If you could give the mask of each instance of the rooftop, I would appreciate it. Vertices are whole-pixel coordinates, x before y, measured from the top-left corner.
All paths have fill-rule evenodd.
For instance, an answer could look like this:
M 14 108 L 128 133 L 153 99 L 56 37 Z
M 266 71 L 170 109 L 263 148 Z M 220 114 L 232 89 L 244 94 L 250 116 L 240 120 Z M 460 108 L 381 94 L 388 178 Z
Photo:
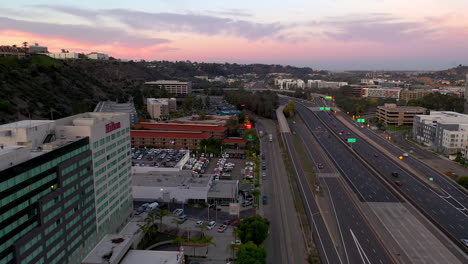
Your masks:
M 176 131 L 174 130 L 196 131 L 225 131 L 227 128 L 221 125 L 212 124 L 208 124 L 186 123 L 183 124 L 179 123 L 175 124 L 173 123 L 142 123 L 135 125 L 138 128 L 142 127 L 145 128 L 153 130 L 171 130 Z
M 131 137 L 140 137 L 159 138 L 163 137 L 164 138 L 177 138 L 198 139 L 207 139 L 211 137 L 211 135 L 207 133 L 197 132 L 190 132 L 172 131 L 168 131 L 148 130 L 132 130 L 130 131 Z
M 183 263 L 183 251 L 179 252 L 180 251 L 164 251 L 142 250 L 130 250 L 120 264 L 136 264 L 134 263 L 143 264 L 179 264 Z
M 400 112 L 404 111 L 405 112 L 425 112 L 427 109 L 423 107 L 415 106 L 398 106 L 395 104 L 386 104 L 383 106 L 378 106 L 379 109 L 383 109 L 388 111 L 395 110 Z
M 27 128 L 44 124 L 53 123 L 55 122 L 52 120 L 22 120 L 16 122 L 0 125 L 0 129 L 3 128 Z
M 156 81 L 149 81 L 144 83 L 147 84 L 151 85 L 155 84 L 153 85 L 164 84 L 188 84 L 191 82 L 183 82 L 176 80 L 160 80 Z
M 133 181 L 132 185 L 137 186 L 147 186 L 170 187 L 183 187 L 188 189 L 191 187 L 204 187 L 208 186 L 211 180 L 211 175 L 203 175 L 200 178 L 199 175 L 192 175 L 192 171 L 188 170 L 174 171 L 156 171 L 150 171 L 146 173 L 133 173 Z
M 136 112 L 135 108 L 133 103 L 119 103 L 111 101 L 100 101 L 96 106 L 94 110 L 94 112 L 117 112 L 132 113 Z
M 134 238 L 132 235 L 109 234 L 104 236 L 104 237 L 81 263 L 86 264 L 90 264 L 113 263 L 119 263 L 132 245 Z M 105 261 L 105 256 L 110 256 L 109 261 Z M 139 261 L 134 263 L 140 263 Z
M 213 181 L 213 183 L 208 193 L 208 197 L 211 198 L 235 198 L 238 191 L 238 182 L 240 181 L 234 180 L 216 180 L 218 181 Z

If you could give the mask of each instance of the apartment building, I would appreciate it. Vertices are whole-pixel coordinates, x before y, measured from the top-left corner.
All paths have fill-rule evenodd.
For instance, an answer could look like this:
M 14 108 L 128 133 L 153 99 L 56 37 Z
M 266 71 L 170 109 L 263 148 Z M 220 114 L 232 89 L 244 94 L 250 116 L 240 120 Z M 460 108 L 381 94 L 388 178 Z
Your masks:
M 420 107 L 398 106 L 395 104 L 386 104 L 383 106 L 378 106 L 376 111 L 378 119 L 382 121 L 386 126 L 392 126 L 413 125 L 414 117 L 417 115 L 422 115 L 426 113 L 426 108 Z
M 319 80 L 308 80 L 307 83 L 307 87 L 312 88 L 339 88 L 349 84 L 346 82 L 334 82 Z
M 172 80 L 157 80 L 159 81 L 155 81 L 145 82 L 145 85 L 150 87 L 154 87 L 162 89 L 164 89 L 170 93 L 171 94 L 177 97 L 184 97 L 192 93 L 192 83 L 190 82 L 184 82 Z
M 160 120 L 167 119 L 170 113 L 172 112 L 176 112 L 177 111 L 176 104 L 176 99 L 174 98 L 147 98 L 147 110 L 152 119 L 156 120 Z
M 432 147 L 435 151 L 442 152 L 446 154 L 454 154 L 459 151 L 464 152 L 466 143 L 468 140 L 468 115 L 447 111 L 431 111 L 429 115 L 418 115 L 414 117 L 413 132 L 412 130 L 413 139 L 427 146 Z
M 131 157 L 130 134 L 130 127 L 128 114 L 124 113 L 100 113 L 91 112 L 76 115 L 56 120 L 56 129 L 58 137 L 89 137 L 90 149 L 92 154 L 95 196 L 95 210 L 98 242 L 105 234 L 115 232 L 124 226 L 129 220 L 133 207 L 133 203 L 131 195 Z
M 92 250 L 96 236 L 96 219 L 94 203 L 94 193 L 92 159 L 88 137 L 67 137 L 55 138 L 54 133 L 54 121 L 30 120 L 0 125 L 0 240 L 0 263 L 36 264 L 41 263 L 77 263 Z
M 73 52 L 60 52 L 58 53 L 48 53 L 47 55 L 55 59 L 79 59 L 79 53 Z
M 101 60 L 107 60 L 109 59 L 109 55 L 108 54 L 93 52 L 91 53 L 90 53 L 86 55 L 88 59 Z
M 416 100 L 421 98 L 432 93 L 432 92 L 433 91 L 424 89 L 410 90 L 405 89 L 401 91 L 400 95 L 400 99 L 405 101 Z

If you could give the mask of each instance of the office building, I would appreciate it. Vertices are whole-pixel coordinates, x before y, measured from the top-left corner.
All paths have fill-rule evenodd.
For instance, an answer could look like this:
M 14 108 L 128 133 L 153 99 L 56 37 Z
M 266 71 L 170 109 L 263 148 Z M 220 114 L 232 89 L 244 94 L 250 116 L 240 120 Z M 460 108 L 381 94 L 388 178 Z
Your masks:
M 431 146 L 433 150 L 447 154 L 454 154 L 459 151 L 464 152 L 466 143 L 468 140 L 468 115 L 447 111 L 431 111 L 429 115 L 418 115 L 414 117 L 413 132 L 413 139 L 427 146 Z
M 161 120 L 166 119 L 168 118 L 170 113 L 175 112 L 177 111 L 176 106 L 176 99 L 174 98 L 147 98 L 147 110 L 152 119 L 157 120 Z
M 96 106 L 94 110 L 94 112 L 109 112 L 128 113 L 129 115 L 130 121 L 130 125 L 134 125 L 138 123 L 138 117 L 132 98 L 129 102 L 125 103 L 119 103 L 111 101 L 100 101 Z
M 145 85 L 150 87 L 154 87 L 162 89 L 164 89 L 171 94 L 177 97 L 184 97 L 192 93 L 192 83 L 190 82 L 184 82 L 172 80 L 157 80 L 159 81 L 155 81 L 145 82 Z
M 377 118 L 381 121 L 388 126 L 392 126 L 413 125 L 414 115 L 422 115 L 426 113 L 426 108 L 421 107 L 399 106 L 395 104 L 386 104 L 383 106 L 377 106 Z
M 400 97 L 401 88 L 367 88 L 367 87 L 361 89 L 361 97 L 378 98 L 390 98 L 399 99 Z
M 323 88 L 332 88 L 336 89 L 346 85 L 348 85 L 348 83 L 346 82 L 334 82 L 319 80 L 308 80 L 307 83 L 307 87 L 310 88 L 316 88 L 314 89 Z
M 401 91 L 400 95 L 400 99 L 405 101 L 416 100 L 421 98 L 432 93 L 432 90 L 423 89 L 411 90 L 405 89 Z
M 94 188 L 95 190 L 95 211 L 97 222 L 98 242 L 105 234 L 114 232 L 123 227 L 129 220 L 133 207 L 133 203 L 131 195 L 131 157 L 130 134 L 130 127 L 128 114 L 124 113 L 100 113 L 90 112 L 76 115 L 56 120 L 56 125 L 57 137 L 89 137 L 90 147 L 93 157 Z
M 0 263 L 36 264 L 77 263 L 93 248 L 96 237 L 96 217 L 94 203 L 94 192 L 92 162 L 92 157 L 88 137 L 54 137 L 54 121 L 30 120 L 32 121 L 21 121 L 0 126 L 0 243 Z

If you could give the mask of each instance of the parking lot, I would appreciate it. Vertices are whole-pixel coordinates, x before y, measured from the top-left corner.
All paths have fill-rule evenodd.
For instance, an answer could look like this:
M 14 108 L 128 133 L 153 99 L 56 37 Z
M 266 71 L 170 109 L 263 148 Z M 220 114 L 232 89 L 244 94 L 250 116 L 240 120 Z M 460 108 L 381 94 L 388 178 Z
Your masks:
M 188 150 L 168 149 L 162 149 L 140 148 L 132 148 L 132 166 L 145 166 L 160 167 L 164 167 L 168 168 L 175 167 L 180 160 L 187 154 Z

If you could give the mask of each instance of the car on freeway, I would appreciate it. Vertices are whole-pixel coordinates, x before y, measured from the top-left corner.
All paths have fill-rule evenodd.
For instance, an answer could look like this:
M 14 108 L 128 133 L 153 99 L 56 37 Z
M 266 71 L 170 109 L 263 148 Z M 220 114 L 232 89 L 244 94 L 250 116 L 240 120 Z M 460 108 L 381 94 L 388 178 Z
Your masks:
M 393 172 L 390 174 L 394 177 L 398 177 L 399 175 L 399 173 L 397 172 Z
M 216 225 L 215 221 L 210 221 L 207 226 L 208 231 L 209 230 L 213 229 Z
M 375 152 L 374 157 L 378 157 L 380 156 L 376 153 Z
M 403 184 L 399 181 L 395 181 L 395 184 L 398 186 L 403 186 Z
M 200 220 L 196 222 L 196 225 L 199 226 L 203 225 L 204 222 L 201 220 Z
M 263 205 L 266 205 L 268 200 L 267 196 L 264 195 L 262 198 Z
M 468 247 L 468 239 L 461 239 L 462 243 L 464 243 L 465 246 Z
M 220 225 L 218 229 L 216 230 L 221 233 L 225 231 L 227 228 L 227 226 L 223 224 L 224 225 Z
M 325 166 L 321 163 L 320 163 L 317 165 L 318 169 L 323 169 L 324 167 Z

